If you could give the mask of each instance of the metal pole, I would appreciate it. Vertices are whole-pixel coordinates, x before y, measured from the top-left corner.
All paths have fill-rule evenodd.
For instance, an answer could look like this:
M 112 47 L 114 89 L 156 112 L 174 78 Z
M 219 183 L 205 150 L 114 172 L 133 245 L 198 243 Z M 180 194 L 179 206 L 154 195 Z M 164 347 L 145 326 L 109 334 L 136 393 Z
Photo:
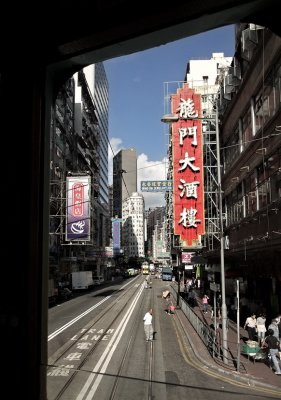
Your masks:
M 239 301 L 240 303 L 239 292 L 239 280 L 236 280 L 236 284 L 237 302 L 237 370 L 239 373 L 240 369 L 240 306 Z
M 180 292 L 180 273 L 178 270 L 178 284 L 177 299 L 177 307 L 179 307 Z
M 178 278 L 178 284 L 177 297 L 177 301 L 176 306 L 179 307 L 180 291 L 180 281 L 181 277 L 180 270 L 180 260 L 178 251 L 177 253 L 177 262 Z
M 214 326 L 215 336 L 216 338 L 217 326 L 217 320 L 216 316 L 217 312 L 216 307 L 216 289 L 214 292 Z
M 221 172 L 220 149 L 219 129 L 218 118 L 218 102 L 216 102 L 216 128 L 217 166 L 218 189 L 219 205 L 219 214 L 220 236 L 220 251 L 221 273 L 221 283 L 222 305 L 222 334 L 223 360 L 225 364 L 228 364 L 228 360 L 227 356 L 228 352 L 227 339 L 227 313 L 225 293 L 225 279 L 224 256 L 224 247 L 223 224 L 222 201 L 221 178 Z

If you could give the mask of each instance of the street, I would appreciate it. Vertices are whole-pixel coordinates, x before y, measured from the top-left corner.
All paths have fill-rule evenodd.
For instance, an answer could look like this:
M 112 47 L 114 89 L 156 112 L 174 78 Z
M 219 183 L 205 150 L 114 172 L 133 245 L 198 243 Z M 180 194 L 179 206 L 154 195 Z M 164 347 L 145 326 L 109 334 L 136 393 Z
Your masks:
M 256 399 L 275 398 L 262 394 L 228 379 L 221 378 L 200 364 L 194 362 L 191 356 L 191 350 L 185 343 L 176 320 L 176 315 L 170 315 L 166 312 L 167 300 L 162 297 L 162 292 L 169 287 L 169 283 L 153 277 L 151 288 L 145 289 L 143 276 L 139 276 L 112 284 L 71 300 L 49 310 L 49 365 L 47 376 L 48 399 L 76 400 L 105 399 L 132 399 L 136 400 L 151 399 L 183 400 L 191 396 L 197 399 L 235 399 L 239 398 Z M 153 308 L 154 341 L 150 342 L 145 341 L 143 322 L 143 316 L 149 308 Z

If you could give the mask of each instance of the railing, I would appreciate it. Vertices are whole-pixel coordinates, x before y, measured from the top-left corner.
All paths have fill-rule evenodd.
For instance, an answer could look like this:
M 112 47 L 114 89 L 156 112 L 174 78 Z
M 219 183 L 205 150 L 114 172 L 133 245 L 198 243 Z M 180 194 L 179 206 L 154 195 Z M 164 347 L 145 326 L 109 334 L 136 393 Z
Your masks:
M 233 343 L 228 341 L 229 345 L 226 351 L 227 357 L 226 355 L 227 364 L 223 360 L 223 351 L 222 340 L 220 330 L 216 330 L 210 326 L 197 316 L 192 307 L 190 307 L 186 300 L 179 295 L 179 306 L 186 317 L 194 329 L 201 339 L 210 354 L 215 361 L 217 363 L 223 366 L 228 369 L 237 371 L 246 370 L 244 365 L 240 363 L 241 344 Z M 171 284 L 171 292 L 176 299 L 178 295 L 177 287 Z M 235 349 L 236 347 L 236 351 L 230 350 L 230 348 Z M 234 329 L 233 327 L 229 326 L 229 329 Z M 239 353 L 239 359 L 237 358 Z

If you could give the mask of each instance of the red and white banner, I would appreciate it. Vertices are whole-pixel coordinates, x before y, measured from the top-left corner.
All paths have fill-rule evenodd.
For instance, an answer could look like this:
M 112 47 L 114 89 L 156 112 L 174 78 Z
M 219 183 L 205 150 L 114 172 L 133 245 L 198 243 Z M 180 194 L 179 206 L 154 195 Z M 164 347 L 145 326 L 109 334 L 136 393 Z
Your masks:
M 193 252 L 182 252 L 181 255 L 181 262 L 184 264 L 191 264 L 192 262 L 192 258 L 195 253 Z
M 201 235 L 205 233 L 204 214 L 204 209 L 203 144 L 201 106 L 201 95 L 195 93 L 195 89 L 190 89 L 187 84 L 184 84 L 182 89 L 178 89 L 177 94 L 172 95 L 172 113 L 178 116 L 178 120 L 172 123 L 173 168 L 174 217 L 174 235 L 180 235 L 183 247 L 198 247 L 198 241 L 201 241 Z
M 90 241 L 90 202 L 91 176 L 78 176 L 76 177 L 66 177 L 66 189 L 67 193 L 66 198 L 66 233 L 65 240 L 68 241 Z

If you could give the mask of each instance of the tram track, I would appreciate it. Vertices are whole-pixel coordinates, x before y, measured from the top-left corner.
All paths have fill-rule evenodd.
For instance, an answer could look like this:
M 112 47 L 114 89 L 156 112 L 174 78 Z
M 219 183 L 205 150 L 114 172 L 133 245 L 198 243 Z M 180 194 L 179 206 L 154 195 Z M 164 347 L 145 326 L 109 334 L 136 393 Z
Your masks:
M 140 290 L 140 285 L 132 285 L 126 291 L 121 293 L 117 301 L 109 305 L 104 309 L 89 323 L 83 328 L 83 331 L 77 334 L 74 341 L 69 341 L 56 352 L 53 356 L 49 358 L 47 374 L 55 368 L 59 368 L 63 369 L 62 361 L 70 352 L 76 348 L 78 342 L 82 340 L 88 332 L 94 331 L 96 326 L 101 325 L 104 327 L 103 332 L 91 347 L 87 350 L 83 350 L 83 357 L 75 367 L 76 368 L 71 369 L 70 374 L 66 382 L 62 386 L 56 395 L 52 400 L 59 400 L 64 398 L 64 394 L 81 371 L 87 371 L 87 369 L 82 369 L 85 365 L 94 355 L 99 346 L 102 342 L 107 334 L 109 332 L 124 313 L 128 305 L 136 296 L 136 295 Z
M 118 396 L 118 386 L 124 377 L 123 369 L 124 369 L 127 359 L 132 352 L 136 338 L 137 332 L 134 328 L 137 322 L 143 318 L 142 312 L 144 304 L 144 297 L 143 297 L 138 311 L 135 315 L 133 324 L 131 329 L 130 338 L 123 352 L 123 356 L 121 357 L 120 364 L 110 396 L 107 400 L 117 400 L 121 397 Z M 145 381 L 148 383 L 147 400 L 151 400 L 154 398 L 153 391 L 153 386 L 154 364 L 154 349 L 153 342 L 150 342 L 148 349 L 149 354 L 148 357 L 149 362 L 148 365 L 148 377 Z M 152 286 L 150 293 L 150 304 L 149 308 L 154 309 L 154 290 Z

